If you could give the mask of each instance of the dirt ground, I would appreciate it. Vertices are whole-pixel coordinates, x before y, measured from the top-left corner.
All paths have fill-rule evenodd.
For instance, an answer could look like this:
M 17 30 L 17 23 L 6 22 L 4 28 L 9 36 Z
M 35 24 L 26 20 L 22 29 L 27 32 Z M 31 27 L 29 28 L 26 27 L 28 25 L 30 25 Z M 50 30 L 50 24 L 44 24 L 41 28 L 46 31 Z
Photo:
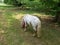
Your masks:
M 39 14 L 38 13 L 33 13 L 33 15 L 37 15 L 38 17 L 41 17 L 41 21 L 42 21 L 42 27 L 41 27 L 42 32 L 41 33 L 42 33 L 42 36 L 39 38 L 30 36 L 33 34 L 28 31 L 26 32 L 23 31 L 23 29 L 20 27 L 20 21 L 19 20 L 21 20 L 21 17 L 24 16 L 24 13 L 20 13 L 19 11 L 17 14 L 15 10 L 12 11 L 5 11 L 4 9 L 3 11 L 0 11 L 1 13 L 0 13 L 0 45 L 60 45 L 60 35 L 59 35 L 60 34 L 59 31 L 60 31 L 60 28 L 59 25 L 57 25 L 57 23 L 54 23 L 52 22 L 52 16 L 45 15 L 45 14 L 43 15 L 39 13 Z M 6 14 L 6 12 L 13 12 L 15 14 L 9 13 L 9 14 Z M 8 16 L 9 14 L 12 14 L 11 16 Z M 6 16 L 7 15 L 7 16 Z

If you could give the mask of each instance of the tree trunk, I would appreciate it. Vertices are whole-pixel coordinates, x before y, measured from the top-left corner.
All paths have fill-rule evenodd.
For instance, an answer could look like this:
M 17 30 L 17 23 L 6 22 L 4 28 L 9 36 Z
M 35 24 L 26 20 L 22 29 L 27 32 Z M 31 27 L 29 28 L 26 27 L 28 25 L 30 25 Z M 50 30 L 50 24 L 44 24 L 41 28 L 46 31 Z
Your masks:
M 54 21 L 56 22 L 60 22 L 60 2 L 58 3 L 57 4 L 57 10 L 56 15 Z
M 55 22 L 60 22 L 60 11 L 57 11 L 56 14 L 54 21 Z

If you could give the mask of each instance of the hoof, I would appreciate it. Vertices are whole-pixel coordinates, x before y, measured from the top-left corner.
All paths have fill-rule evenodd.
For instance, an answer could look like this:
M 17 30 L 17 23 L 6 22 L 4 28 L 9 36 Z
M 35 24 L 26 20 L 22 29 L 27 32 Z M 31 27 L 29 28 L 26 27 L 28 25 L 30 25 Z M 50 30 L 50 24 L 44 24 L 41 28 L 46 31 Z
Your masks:
M 26 32 L 26 29 L 23 31 Z
M 40 34 L 38 37 L 37 35 L 37 38 L 41 38 Z
M 36 37 L 36 34 L 31 35 L 34 37 Z

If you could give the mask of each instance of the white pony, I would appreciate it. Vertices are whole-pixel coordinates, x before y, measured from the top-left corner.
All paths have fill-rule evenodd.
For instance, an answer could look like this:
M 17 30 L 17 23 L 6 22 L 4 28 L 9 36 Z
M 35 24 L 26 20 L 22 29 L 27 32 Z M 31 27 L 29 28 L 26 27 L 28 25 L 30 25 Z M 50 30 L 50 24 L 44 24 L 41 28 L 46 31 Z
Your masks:
M 27 25 L 32 25 L 32 27 L 34 30 L 35 31 L 33 35 L 34 36 L 40 37 L 41 25 L 41 20 L 39 20 L 39 18 L 35 16 L 28 14 L 27 14 L 23 16 L 21 22 L 22 27 L 24 30 L 25 31 L 27 30 L 25 29 L 29 26 Z

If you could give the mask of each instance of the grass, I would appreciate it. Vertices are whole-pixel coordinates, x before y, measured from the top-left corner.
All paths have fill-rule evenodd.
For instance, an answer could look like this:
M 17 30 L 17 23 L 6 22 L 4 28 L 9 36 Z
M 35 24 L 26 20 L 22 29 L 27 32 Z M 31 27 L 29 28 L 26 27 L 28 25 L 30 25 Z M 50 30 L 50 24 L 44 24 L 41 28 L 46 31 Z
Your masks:
M 0 6 L 0 10 L 4 10 L 10 8 L 10 9 L 15 7 L 13 6 Z
M 7 9 L 9 10 L 3 9 L 6 11 L 2 12 L 1 10 L 2 14 L 0 16 L 0 45 L 60 45 L 60 34 L 59 36 L 60 32 L 60 30 L 58 30 L 58 26 L 56 30 L 55 28 L 57 27 L 54 27 L 54 24 L 53 26 L 49 24 L 51 23 L 44 22 L 46 23 L 42 22 L 42 26 L 41 33 L 42 33 L 40 38 L 32 37 L 32 36 L 31 32 L 27 31 L 28 32 L 24 32 L 22 28 L 21 30 L 20 23 L 21 18 L 20 17 L 25 14 L 27 13 L 32 14 L 41 15 L 41 14 L 35 11 L 31 11 L 30 9 L 30 11 L 26 10 L 13 10 Z M 3 6 L 3 8 L 4 8 L 4 7 Z M 18 17 L 18 15 L 19 15 L 19 16 Z M 59 29 L 60 29 L 60 28 L 59 27 Z

